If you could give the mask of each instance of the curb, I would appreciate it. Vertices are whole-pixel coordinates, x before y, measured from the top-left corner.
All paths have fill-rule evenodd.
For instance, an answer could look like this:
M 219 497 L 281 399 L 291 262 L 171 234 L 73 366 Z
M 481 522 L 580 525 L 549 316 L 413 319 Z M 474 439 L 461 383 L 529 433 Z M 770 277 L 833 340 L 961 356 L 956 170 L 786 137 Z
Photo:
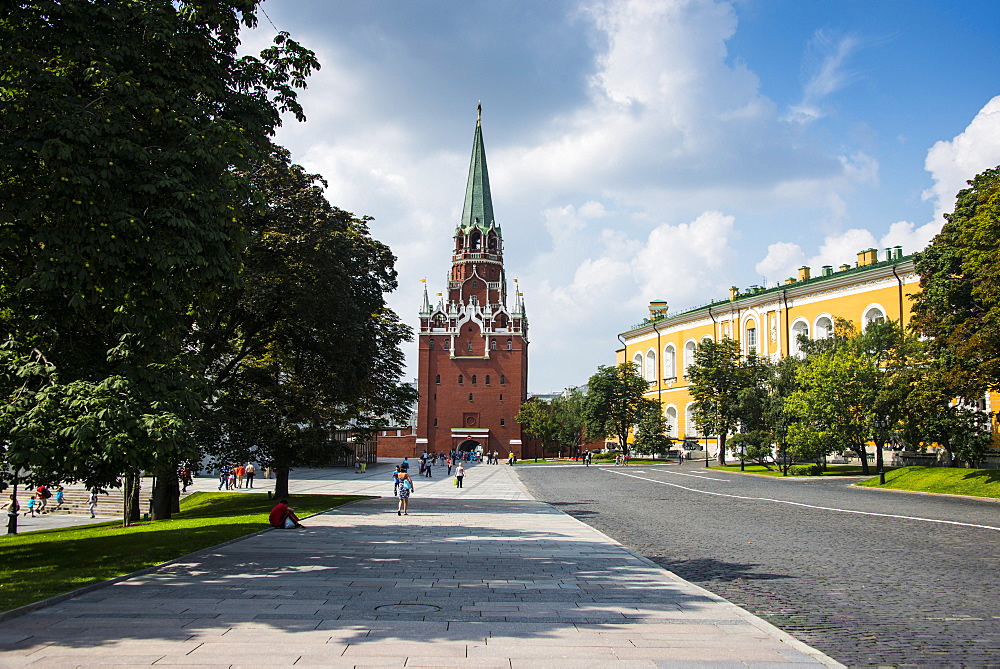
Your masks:
M 81 595 L 139 576 L 145 575 L 200 554 L 218 549 L 234 543 L 258 536 L 277 529 L 272 527 L 267 527 L 261 530 L 194 551 L 170 560 L 126 574 L 92 584 L 36 602 L 28 604 L 0 613 L 0 622 L 46 608 Z M 349 505 L 363 500 L 357 499 L 302 518 L 303 520 L 324 514 L 334 509 Z M 378 497 L 367 496 L 362 499 L 378 499 Z
M 994 503 L 1000 503 L 1000 498 L 985 497 L 970 495 L 965 495 L 950 493 L 941 493 L 929 491 L 918 491 L 878 487 L 860 486 L 853 482 L 850 486 L 856 487 L 862 490 L 872 490 L 882 492 L 922 495 L 953 498 L 958 499 L 984 501 Z

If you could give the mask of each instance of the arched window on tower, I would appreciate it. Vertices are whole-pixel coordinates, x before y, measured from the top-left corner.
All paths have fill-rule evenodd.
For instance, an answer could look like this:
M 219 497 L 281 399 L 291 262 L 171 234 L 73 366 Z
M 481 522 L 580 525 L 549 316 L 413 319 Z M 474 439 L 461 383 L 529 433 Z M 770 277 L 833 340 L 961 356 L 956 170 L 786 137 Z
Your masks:
M 485 385 L 489 386 L 491 381 L 491 377 L 488 373 L 485 377 Z
M 477 384 L 477 375 L 475 374 L 473 374 L 471 378 L 471 382 L 473 385 Z
M 507 340 L 506 346 L 508 351 L 512 350 L 512 340 Z
M 429 350 L 432 350 L 432 352 L 435 348 L 435 343 L 433 339 L 430 339 L 428 345 Z
M 458 374 L 458 382 L 460 385 L 464 383 L 464 376 L 460 374 L 459 376 Z
M 501 385 L 505 385 L 506 380 L 505 379 L 505 375 L 501 375 L 500 379 L 500 383 Z
M 450 341 L 446 338 L 443 343 L 443 349 L 445 350 L 449 350 L 450 348 Z
M 491 350 L 497 350 L 497 344 L 496 340 L 491 340 L 491 342 L 490 346 Z
M 441 382 L 441 378 L 440 374 L 437 374 L 435 378 L 435 383 L 439 386 Z
M 465 244 L 465 239 L 463 235 L 460 234 L 456 236 L 456 250 L 462 250 Z
M 467 351 L 470 352 L 472 351 L 473 347 L 472 343 L 471 341 L 467 343 Z
M 477 231 L 473 231 L 470 237 L 470 246 L 472 251 L 477 251 L 481 250 L 481 234 Z
M 494 233 L 490 233 L 488 237 L 488 249 L 491 251 L 496 251 L 498 247 L 498 242 L 497 237 Z

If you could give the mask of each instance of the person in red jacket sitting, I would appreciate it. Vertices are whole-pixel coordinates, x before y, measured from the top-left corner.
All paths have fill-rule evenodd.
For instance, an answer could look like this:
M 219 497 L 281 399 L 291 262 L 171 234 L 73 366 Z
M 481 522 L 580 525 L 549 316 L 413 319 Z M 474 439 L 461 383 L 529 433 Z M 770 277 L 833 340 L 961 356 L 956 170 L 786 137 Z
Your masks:
M 271 511 L 269 517 L 269 522 L 272 527 L 288 529 L 303 527 L 292 509 L 287 504 L 287 499 L 282 499 Z

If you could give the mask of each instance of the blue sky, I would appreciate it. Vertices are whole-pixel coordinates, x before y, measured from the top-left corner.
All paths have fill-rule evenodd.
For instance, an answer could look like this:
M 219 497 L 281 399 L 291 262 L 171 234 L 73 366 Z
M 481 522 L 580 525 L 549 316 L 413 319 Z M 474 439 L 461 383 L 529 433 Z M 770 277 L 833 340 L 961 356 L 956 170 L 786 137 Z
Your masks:
M 267 0 L 262 6 L 274 25 L 316 51 L 323 66 L 301 96 L 309 121 L 287 121 L 277 138 L 301 164 L 329 179 L 328 199 L 341 208 L 375 217 L 371 231 L 397 254 L 400 286 L 389 301 L 405 321 L 415 324 L 423 277 L 433 292 L 444 290 L 452 232 L 460 216 L 478 101 L 482 100 L 484 133 L 497 221 L 504 231 L 507 277 L 520 279 L 531 324 L 530 391 L 545 392 L 583 383 L 599 364 L 612 364 L 617 334 L 643 318 L 650 299 L 666 299 L 674 311 L 723 297 L 729 286 L 780 282 L 800 265 L 853 263 L 857 250 L 901 244 L 907 254 L 924 246 L 935 235 L 965 180 L 1000 162 L 1000 5 L 991 1 L 594 0 L 416 1 Z M 263 48 L 275 31 L 263 16 L 259 28 L 244 35 L 247 50 Z M 416 374 L 415 345 L 409 345 L 410 377 Z

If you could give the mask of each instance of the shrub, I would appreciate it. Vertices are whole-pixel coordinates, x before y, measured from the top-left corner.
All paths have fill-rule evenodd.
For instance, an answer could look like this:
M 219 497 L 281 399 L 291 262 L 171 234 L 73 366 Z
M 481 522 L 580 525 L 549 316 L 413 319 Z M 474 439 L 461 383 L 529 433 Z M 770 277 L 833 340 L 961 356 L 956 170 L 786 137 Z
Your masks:
M 822 475 L 823 471 L 822 467 L 818 464 L 813 464 L 792 466 L 789 471 L 789 474 L 793 476 L 818 476 Z

